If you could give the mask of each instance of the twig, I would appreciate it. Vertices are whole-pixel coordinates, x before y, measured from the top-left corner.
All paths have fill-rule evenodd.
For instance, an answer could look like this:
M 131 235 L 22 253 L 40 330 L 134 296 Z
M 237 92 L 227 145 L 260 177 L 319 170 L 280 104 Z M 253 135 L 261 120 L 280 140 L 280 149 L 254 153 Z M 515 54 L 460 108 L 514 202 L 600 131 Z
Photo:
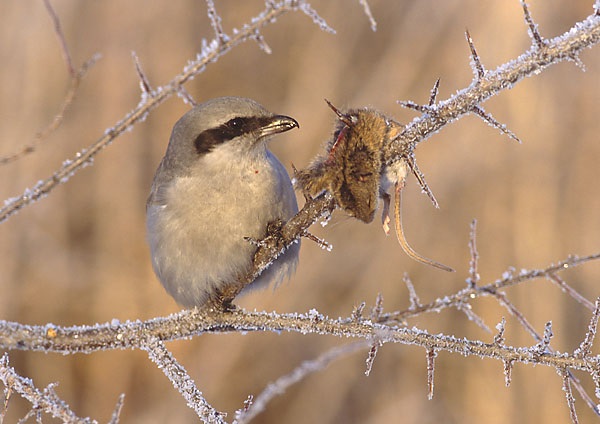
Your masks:
M 434 389 L 434 380 L 435 364 L 435 360 L 437 353 L 435 349 L 427 349 L 427 356 L 426 354 L 427 362 L 427 375 L 428 395 L 428 399 L 431 400 L 433 399 Z
M 544 40 L 540 34 L 537 24 L 535 24 L 532 18 L 526 1 L 521 0 L 521 4 L 523 9 L 525 20 L 528 26 L 528 32 L 530 37 L 537 48 L 544 48 Z
M 364 341 L 360 341 L 340 346 L 335 347 L 324 353 L 314 360 L 305 361 L 290 373 L 278 378 L 275 382 L 268 384 L 266 388 L 258 395 L 252 398 L 251 403 L 241 410 L 237 411 L 236 416 L 235 424 L 244 424 L 249 422 L 266 409 L 266 405 L 275 397 L 284 393 L 291 386 L 304 379 L 311 374 L 323 370 L 331 363 L 357 351 L 365 348 L 369 346 L 368 342 Z
M 120 418 L 120 414 L 123 406 L 124 404 L 125 394 L 121 394 L 118 399 L 110 419 L 109 424 L 118 424 Z
M 437 132 L 447 124 L 472 111 L 494 95 L 513 86 L 526 77 L 537 74 L 549 66 L 567 60 L 573 60 L 583 49 L 591 47 L 600 41 L 600 16 L 595 12 L 560 36 L 547 40 L 542 47 L 535 46 L 514 60 L 500 66 L 494 70 L 487 70 L 481 75 L 482 68 L 477 67 L 477 75 L 474 83 L 444 101 L 439 101 L 435 106 L 435 113 L 425 113 L 410 122 L 399 136 L 385 149 L 384 156 L 386 165 L 391 165 L 406 155 L 407 146 L 415 146 Z
M 44 4 L 53 22 L 55 32 L 60 44 L 63 57 L 66 65 L 70 80 L 68 89 L 62 104 L 58 112 L 54 117 L 51 123 L 43 130 L 35 134 L 34 140 L 15 152 L 0 158 L 0 165 L 4 165 L 13 162 L 26 155 L 34 152 L 42 141 L 43 141 L 60 126 L 64 118 L 65 113 L 74 100 L 80 85 L 87 72 L 99 59 L 100 55 L 96 54 L 82 65 L 80 69 L 75 70 L 64 33 L 63 33 L 59 18 L 49 0 L 44 0 Z
M 8 355 L 5 353 L 0 360 L 0 379 L 4 385 L 28 400 L 31 404 L 35 406 L 35 412 L 42 410 L 55 418 L 61 419 L 64 423 L 81 424 L 88 424 L 97 423 L 97 421 L 87 418 L 80 418 L 71 410 L 67 404 L 58 397 L 54 390 L 54 383 L 41 390 L 35 387 L 31 379 L 20 376 L 13 368 L 9 366 Z
M 95 326 L 65 327 L 52 326 L 52 336 L 48 336 L 48 326 L 29 326 L 12 322 L 0 321 L 0 345 L 3 349 L 54 352 L 66 354 L 85 353 L 115 349 L 139 348 L 149 338 L 156 338 L 161 341 L 179 340 L 207 333 L 272 331 L 278 333 L 282 331 L 357 338 L 369 340 L 378 339 L 385 343 L 399 343 L 463 354 L 524 363 L 533 363 L 555 367 L 564 367 L 590 372 L 600 367 L 600 363 L 593 358 L 579 358 L 553 353 L 538 355 L 534 349 L 501 346 L 474 340 L 468 340 L 440 334 L 433 335 L 416 328 L 393 327 L 375 323 L 369 320 L 357 321 L 351 318 L 330 319 L 313 310 L 307 314 L 282 314 L 261 312 L 206 310 L 185 310 L 165 318 L 157 318 L 142 322 L 131 322 L 115 325 L 109 323 Z
M 486 72 L 480 60 L 479 56 L 477 52 L 472 38 L 468 30 L 466 30 L 465 34 L 471 53 L 471 66 L 473 70 L 475 80 L 478 84 L 482 78 L 484 78 Z
M 565 293 L 566 293 L 589 310 L 594 311 L 595 309 L 594 304 L 583 296 L 568 284 L 557 275 L 555 274 L 548 274 L 547 279 L 554 283 Z
M 89 146 L 81 150 L 71 159 L 66 160 L 61 167 L 49 177 L 39 182 L 31 188 L 26 189 L 22 195 L 5 200 L 4 204 L 0 211 L 0 222 L 4 221 L 24 207 L 47 195 L 59 185 L 67 181 L 72 175 L 91 163 L 93 157 L 110 144 L 128 129 L 137 123 L 144 120 L 150 112 L 172 96 L 178 94 L 182 86 L 204 71 L 205 68 L 234 47 L 243 42 L 254 39 L 254 35 L 257 30 L 274 22 L 282 15 L 291 11 L 301 11 L 307 15 L 324 30 L 333 31 L 319 15 L 304 0 L 288 1 L 284 0 L 275 4 L 269 3 L 264 11 L 252 19 L 238 31 L 234 31 L 232 36 L 221 42 L 216 38 L 210 43 L 204 45 L 202 52 L 168 83 L 155 89 L 146 101 L 141 102 L 123 118 L 111 127 L 105 130 L 104 135 Z
M 416 307 L 402 311 L 392 312 L 381 315 L 381 322 L 387 322 L 393 320 L 402 321 L 425 312 L 437 312 L 449 307 L 456 307 L 457 304 L 471 301 L 476 298 L 484 296 L 496 296 L 501 289 L 517 285 L 532 280 L 540 278 L 548 278 L 548 275 L 553 275 L 557 273 L 586 263 L 592 261 L 600 260 L 600 253 L 580 257 L 571 256 L 564 260 L 556 264 L 551 265 L 545 269 L 529 270 L 524 270 L 517 275 L 507 273 L 501 278 L 492 283 L 474 288 L 467 287 L 454 294 L 437 299 L 429 303 L 420 305 Z
M 142 341 L 141 348 L 147 352 L 150 358 L 167 377 L 182 396 L 186 399 L 188 407 L 194 410 L 200 419 L 205 423 L 214 423 L 225 424 L 225 414 L 217 411 L 206 401 L 201 392 L 197 387 L 184 368 L 175 360 L 170 351 L 167 350 L 162 341 L 155 337 L 153 337 Z
M 569 409 L 571 421 L 575 424 L 579 423 L 575 407 L 575 399 L 572 392 L 571 385 L 571 381 L 569 372 L 564 368 L 560 368 L 556 370 L 562 378 L 563 392 L 564 390 Z
M 359 0 L 359 2 L 363 7 L 364 12 L 367 17 L 368 17 L 371 27 L 371 28 L 374 33 L 377 29 L 377 23 L 374 18 L 370 9 L 370 7 L 367 1 L 368 0 Z
M 62 30 L 59 18 L 51 4 L 49 0 L 43 0 L 46 8 L 53 22 L 55 32 L 59 41 L 64 60 L 65 60 L 69 74 L 73 79 L 76 75 L 76 73 L 69 50 L 67 44 L 66 39 Z
M 477 220 L 473 219 L 470 226 L 469 249 L 470 253 L 469 272 L 470 275 L 467 279 L 467 284 L 469 288 L 474 289 L 476 288 L 480 280 L 480 276 L 478 272 L 478 263 L 479 255 L 477 250 L 476 239 Z

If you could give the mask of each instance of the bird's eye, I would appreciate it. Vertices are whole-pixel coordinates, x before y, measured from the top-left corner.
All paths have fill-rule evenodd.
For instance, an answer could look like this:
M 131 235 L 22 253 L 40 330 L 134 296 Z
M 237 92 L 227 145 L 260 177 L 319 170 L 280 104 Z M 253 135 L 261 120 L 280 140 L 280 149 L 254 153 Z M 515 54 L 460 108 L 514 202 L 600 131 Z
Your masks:
M 234 118 L 228 121 L 227 124 L 229 126 L 234 129 L 238 129 L 242 127 L 244 123 L 244 120 L 245 119 L 237 117 L 239 118 Z

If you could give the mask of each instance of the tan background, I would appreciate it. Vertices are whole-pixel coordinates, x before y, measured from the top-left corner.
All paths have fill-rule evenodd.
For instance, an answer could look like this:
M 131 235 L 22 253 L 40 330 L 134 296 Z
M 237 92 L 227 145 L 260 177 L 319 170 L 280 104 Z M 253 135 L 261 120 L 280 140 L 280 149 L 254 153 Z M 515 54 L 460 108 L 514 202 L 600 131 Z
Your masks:
M 495 281 L 510 264 L 518 269 L 544 267 L 571 254 L 589 254 L 600 250 L 599 142 L 600 58 L 597 49 L 583 53 L 586 73 L 571 63 L 560 64 L 492 99 L 484 106 L 525 141 L 520 146 L 473 117 L 465 117 L 419 147 L 416 157 L 442 207 L 436 211 L 411 179 L 405 194 L 406 235 L 417 251 L 458 269 L 452 276 L 407 259 L 393 237 L 386 238 L 377 223 L 368 226 L 337 213 L 330 226 L 313 230 L 335 245 L 331 254 L 304 240 L 299 270 L 289 285 L 240 298 L 239 304 L 250 309 L 305 312 L 313 307 L 330 316 L 346 316 L 361 300 L 370 303 L 382 292 L 387 310 L 406 308 L 409 300 L 401 276 L 408 271 L 423 302 L 460 290 L 468 273 L 468 228 L 472 217 L 479 220 L 480 271 L 484 282 Z M 490 69 L 518 56 L 530 45 L 518 0 L 370 1 L 379 29 L 374 34 L 357 1 L 314 1 L 313 5 L 337 32 L 337 36 L 320 31 L 301 13 L 287 15 L 263 31 L 274 53 L 266 56 L 254 43 L 241 44 L 186 87 L 199 101 L 226 94 L 252 97 L 273 111 L 292 115 L 302 127 L 279 138 L 271 147 L 285 164 L 305 165 L 329 135 L 333 117 L 323 101 L 325 97 L 340 106 L 373 106 L 405 122 L 415 115 L 395 104 L 398 99 L 425 102 L 436 78 L 441 77 L 440 99 L 470 84 L 471 72 L 463 30 L 469 28 L 485 65 Z M 0 319 L 36 324 L 69 325 L 155 317 L 179 310 L 153 276 L 144 237 L 144 204 L 154 170 L 165 149 L 172 125 L 189 107 L 174 97 L 96 158 L 95 162 L 46 198 L 0 225 Z M 437 362 L 434 400 L 427 401 L 425 353 L 419 348 L 387 345 L 380 351 L 370 377 L 363 376 L 366 352 L 356 354 L 301 382 L 271 404 L 256 422 L 276 423 L 434 423 L 568 422 L 569 416 L 559 377 L 551 368 L 516 366 L 511 387 L 505 388 L 501 363 L 440 353 Z M 136 51 L 153 86 L 165 84 L 197 53 L 202 38 L 213 38 L 202 1 L 54 1 L 76 66 L 98 51 L 104 56 L 89 73 L 62 125 L 34 154 L 0 168 L 0 198 L 16 195 L 52 173 L 63 161 L 92 142 L 137 104 L 140 93 L 130 51 Z M 58 393 L 81 415 L 107 421 L 119 393 L 126 393 L 123 423 L 192 422 L 195 415 L 141 351 L 123 351 L 71 356 L 21 352 L 11 352 L 11 363 L 40 387 L 59 380 Z M 0 1 L 0 156 L 9 154 L 31 140 L 55 116 L 67 88 L 67 74 L 50 18 L 41 1 Z M 207 335 L 168 345 L 215 407 L 232 415 L 249 394 L 258 394 L 267 383 L 327 349 L 347 340 L 292 334 Z M 548 319 L 554 323 L 553 348 L 572 351 L 582 340 L 590 313 L 547 282 L 541 281 L 508 290 L 508 295 L 540 332 Z M 556 36 L 592 12 L 592 0 L 562 1 L 532 1 L 532 12 L 544 36 Z M 492 338 L 455 310 L 421 317 L 408 323 L 428 330 L 483 340 Z M 479 300 L 473 306 L 492 328 L 504 315 L 508 318 L 507 342 L 521 347 L 535 344 L 492 300 Z M 241 25 L 263 8 L 260 1 L 218 1 L 226 32 Z M 574 287 L 593 300 L 599 294 L 600 264 L 594 263 L 563 274 Z M 24 413 L 23 404 L 13 398 L 6 421 L 13 422 Z M 584 403 L 576 397 L 581 423 L 594 419 Z M 582 376 L 591 394 L 590 378 Z

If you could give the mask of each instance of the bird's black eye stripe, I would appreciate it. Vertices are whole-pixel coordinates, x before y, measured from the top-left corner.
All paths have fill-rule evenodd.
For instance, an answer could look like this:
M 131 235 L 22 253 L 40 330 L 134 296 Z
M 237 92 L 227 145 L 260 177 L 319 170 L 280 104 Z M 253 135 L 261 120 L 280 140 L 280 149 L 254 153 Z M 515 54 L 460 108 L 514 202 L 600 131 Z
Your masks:
M 268 117 L 235 117 L 217 127 L 205 130 L 198 135 L 194 141 L 195 148 L 198 154 L 204 154 L 210 152 L 216 146 L 223 143 L 245 134 L 254 132 L 271 122 Z

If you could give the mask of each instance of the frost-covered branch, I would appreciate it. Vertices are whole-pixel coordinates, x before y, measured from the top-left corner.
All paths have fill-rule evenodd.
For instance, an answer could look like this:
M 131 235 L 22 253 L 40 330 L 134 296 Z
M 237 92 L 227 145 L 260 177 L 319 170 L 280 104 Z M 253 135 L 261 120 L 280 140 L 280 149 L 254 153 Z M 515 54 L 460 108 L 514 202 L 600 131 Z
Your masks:
M 8 354 L 4 354 L 0 360 L 0 379 L 7 389 L 20 395 L 32 404 L 32 413 L 37 415 L 41 411 L 61 420 L 66 423 L 81 424 L 88 424 L 97 423 L 97 421 L 87 418 L 81 418 L 76 415 L 63 400 L 60 399 L 54 390 L 55 384 L 51 384 L 42 390 L 38 389 L 33 383 L 31 379 L 20 376 L 13 368 L 9 366 Z
M 139 104 L 114 125 L 106 130 L 94 143 L 76 153 L 74 157 L 63 162 L 62 166 L 49 177 L 36 183 L 32 188 L 26 189 L 22 195 L 5 200 L 4 204 L 0 211 L 0 222 L 4 221 L 24 207 L 47 195 L 60 184 L 64 183 L 75 173 L 91 163 L 95 155 L 109 145 L 117 138 L 136 124 L 146 119 L 150 112 L 172 96 L 182 92 L 182 87 L 188 82 L 204 71 L 208 65 L 215 62 L 234 47 L 246 41 L 260 39 L 259 35 L 262 28 L 274 22 L 285 13 L 293 11 L 300 11 L 307 15 L 323 30 L 334 32 L 327 24 L 305 0 L 284 0 L 279 2 L 267 2 L 265 9 L 238 30 L 234 29 L 230 35 L 223 33 L 217 32 L 214 39 L 209 42 L 203 41 L 201 52 L 185 66 L 181 73 L 177 75 L 165 85 L 158 87 L 149 93 L 143 90 Z
M 49 0 L 44 0 L 44 4 L 53 23 L 54 30 L 59 41 L 69 77 L 69 87 L 59 110 L 46 128 L 36 134 L 33 140 L 17 151 L 0 158 L 0 165 L 4 165 L 13 162 L 26 155 L 35 152 L 39 144 L 43 141 L 54 131 L 60 126 L 63 121 L 65 114 L 74 100 L 83 79 L 89 70 L 100 58 L 99 54 L 94 55 L 82 65 L 79 69 L 75 69 L 69 49 L 62 28 L 59 18 Z
M 428 105 L 418 105 L 412 102 L 400 102 L 400 104 L 421 111 L 422 115 L 407 124 L 403 131 L 384 148 L 383 155 L 386 166 L 390 166 L 399 160 L 406 160 L 411 158 L 418 143 L 426 139 L 465 114 L 473 113 L 502 132 L 515 140 L 520 140 L 513 133 L 482 109 L 481 104 L 494 95 L 511 88 L 525 77 L 537 75 L 547 67 L 565 60 L 575 60 L 583 49 L 592 47 L 600 41 L 600 16 L 596 12 L 577 24 L 562 35 L 549 40 L 544 40 L 543 46 L 532 41 L 532 47 L 517 58 L 491 71 L 485 70 L 478 57 L 471 38 L 467 32 L 467 37 L 471 52 L 472 62 L 475 77 L 470 86 L 459 91 L 448 99 L 436 102 L 438 83 L 434 85 Z M 241 279 L 237 287 L 232 287 L 225 299 L 227 303 L 232 299 L 285 249 L 306 233 L 309 227 L 321 217 L 330 215 L 336 209 L 336 203 L 330 195 L 324 194 L 312 200 L 308 200 L 299 214 L 287 223 L 282 230 L 283 238 L 276 240 L 264 240 L 255 257 L 254 269 Z M 435 200 L 424 181 L 420 181 L 421 185 L 435 204 Z M 416 162 L 412 161 L 417 176 L 421 175 L 416 166 Z M 525 7 L 526 20 L 531 20 L 528 11 Z
M 531 48 L 517 58 L 504 64 L 493 70 L 486 70 L 481 63 L 475 49 L 470 35 L 467 31 L 467 38 L 471 53 L 471 64 L 475 76 L 469 87 L 461 90 L 449 98 L 428 106 L 427 111 L 405 126 L 404 130 L 386 149 L 384 156 L 388 165 L 396 161 L 409 150 L 414 149 L 418 143 L 427 139 L 448 124 L 470 112 L 482 117 L 480 105 L 498 93 L 511 88 L 526 77 L 537 75 L 550 66 L 566 60 L 578 61 L 580 52 L 597 44 L 600 40 L 600 16 L 596 12 L 577 24 L 560 36 L 550 39 L 541 39 L 538 32 L 530 33 L 533 39 Z M 502 125 L 494 125 L 491 119 L 483 119 L 503 132 L 507 131 Z M 526 22 L 533 22 L 526 7 L 525 9 Z M 507 132 L 512 138 L 518 139 L 514 134 Z M 402 106 L 407 106 L 407 102 L 400 102 Z
M 425 348 L 490 358 L 512 362 L 531 363 L 582 370 L 590 372 L 598 368 L 598 357 L 568 355 L 539 351 L 538 347 L 522 348 L 457 338 L 449 335 L 432 335 L 425 331 L 377 323 L 366 319 L 357 320 L 352 317 L 332 319 L 312 310 L 306 314 L 284 314 L 260 312 L 207 310 L 183 310 L 166 318 L 158 318 L 142 322 L 110 323 L 88 326 L 63 327 L 53 326 L 32 326 L 4 321 L 0 322 L 0 348 L 52 352 L 67 354 L 115 349 L 129 349 L 144 346 L 149 337 L 164 341 L 177 340 L 208 333 L 272 331 L 277 333 L 282 331 L 377 340 L 383 343 L 397 343 L 420 346 Z
M 151 338 L 142 342 L 141 348 L 147 352 L 150 358 L 167 377 L 187 402 L 188 406 L 195 411 L 198 416 L 203 422 L 220 424 L 225 422 L 224 420 L 225 414 L 217 411 L 207 402 L 200 391 L 183 366 L 178 363 L 169 350 L 167 350 L 163 342 L 156 338 Z
M 515 270 L 511 268 L 503 274 L 501 278 L 491 283 L 484 285 L 472 287 L 470 281 L 467 287 L 452 295 L 446 296 L 436 299 L 428 304 L 411 304 L 411 308 L 401 311 L 386 313 L 381 316 L 381 322 L 386 322 L 391 320 L 400 322 L 414 316 L 427 312 L 438 312 L 449 307 L 458 307 L 459 304 L 468 303 L 477 298 L 481 297 L 492 296 L 497 297 L 497 295 L 502 289 L 540 278 L 552 279 L 551 277 L 558 272 L 590 262 L 600 259 L 600 253 L 590 255 L 581 257 L 571 256 L 564 260 L 542 269 L 526 270 L 525 268 L 515 275 Z M 575 292 L 569 285 L 570 291 Z
M 185 310 L 167 317 L 148 320 L 122 323 L 115 320 L 102 325 L 66 327 L 50 325 L 36 326 L 0 321 L 0 348 L 11 350 L 28 350 L 69 354 L 116 349 L 144 349 L 205 422 L 222 422 L 223 416 L 206 403 L 199 390 L 185 371 L 164 347 L 166 341 L 183 339 L 207 333 L 250 332 L 291 332 L 329 336 L 359 338 L 362 347 L 372 346 L 367 361 L 367 373 L 373 364 L 378 348 L 389 343 L 408 344 L 423 347 L 427 354 L 427 380 L 430 398 L 433 393 L 433 381 L 435 358 L 439 351 L 491 358 L 502 361 L 504 367 L 506 382 L 510 383 L 512 369 L 515 363 L 538 364 L 554 367 L 567 381 L 569 390 L 574 384 L 590 408 L 597 410 L 571 371 L 580 370 L 589 373 L 596 383 L 600 385 L 600 356 L 592 356 L 592 347 L 600 314 L 600 301 L 596 302 L 587 333 L 579 348 L 571 353 L 557 353 L 550 346 L 552 331 L 549 323 L 541 336 L 508 300 L 500 289 L 558 273 L 600 258 L 599 254 L 578 258 L 570 258 L 541 270 L 524 271 L 516 275 L 505 273 L 502 278 L 490 284 L 467 288 L 426 305 L 422 305 L 413 289 L 411 304 L 406 313 L 383 313 L 383 300 L 380 295 L 370 313 L 365 316 L 364 302 L 352 312 L 349 317 L 332 319 L 312 310 L 305 314 L 283 314 L 237 310 L 223 311 L 219 309 Z M 407 318 L 416 314 L 464 305 L 481 295 L 492 295 L 501 302 L 532 335 L 537 344 L 523 347 L 507 346 L 504 336 L 505 320 L 497 326 L 498 332 L 490 342 L 462 339 L 449 335 L 435 334 L 397 324 L 399 317 Z M 267 389 L 257 399 L 257 406 L 248 400 L 246 412 L 239 415 L 258 413 L 270 399 L 285 388 L 338 358 L 345 347 L 325 354 L 314 362 L 308 362 Z M 409 279 L 405 277 L 408 287 L 412 286 Z
M 289 387 L 304 379 L 311 374 L 322 370 L 334 361 L 369 346 L 368 342 L 360 341 L 340 346 L 337 346 L 324 353 L 314 360 L 306 360 L 291 372 L 279 378 L 274 382 L 269 384 L 260 394 L 255 397 L 250 397 L 243 409 L 236 412 L 236 417 L 235 424 L 243 424 L 248 423 L 253 419 L 261 412 L 265 410 L 267 405 L 273 398 L 286 392 Z

